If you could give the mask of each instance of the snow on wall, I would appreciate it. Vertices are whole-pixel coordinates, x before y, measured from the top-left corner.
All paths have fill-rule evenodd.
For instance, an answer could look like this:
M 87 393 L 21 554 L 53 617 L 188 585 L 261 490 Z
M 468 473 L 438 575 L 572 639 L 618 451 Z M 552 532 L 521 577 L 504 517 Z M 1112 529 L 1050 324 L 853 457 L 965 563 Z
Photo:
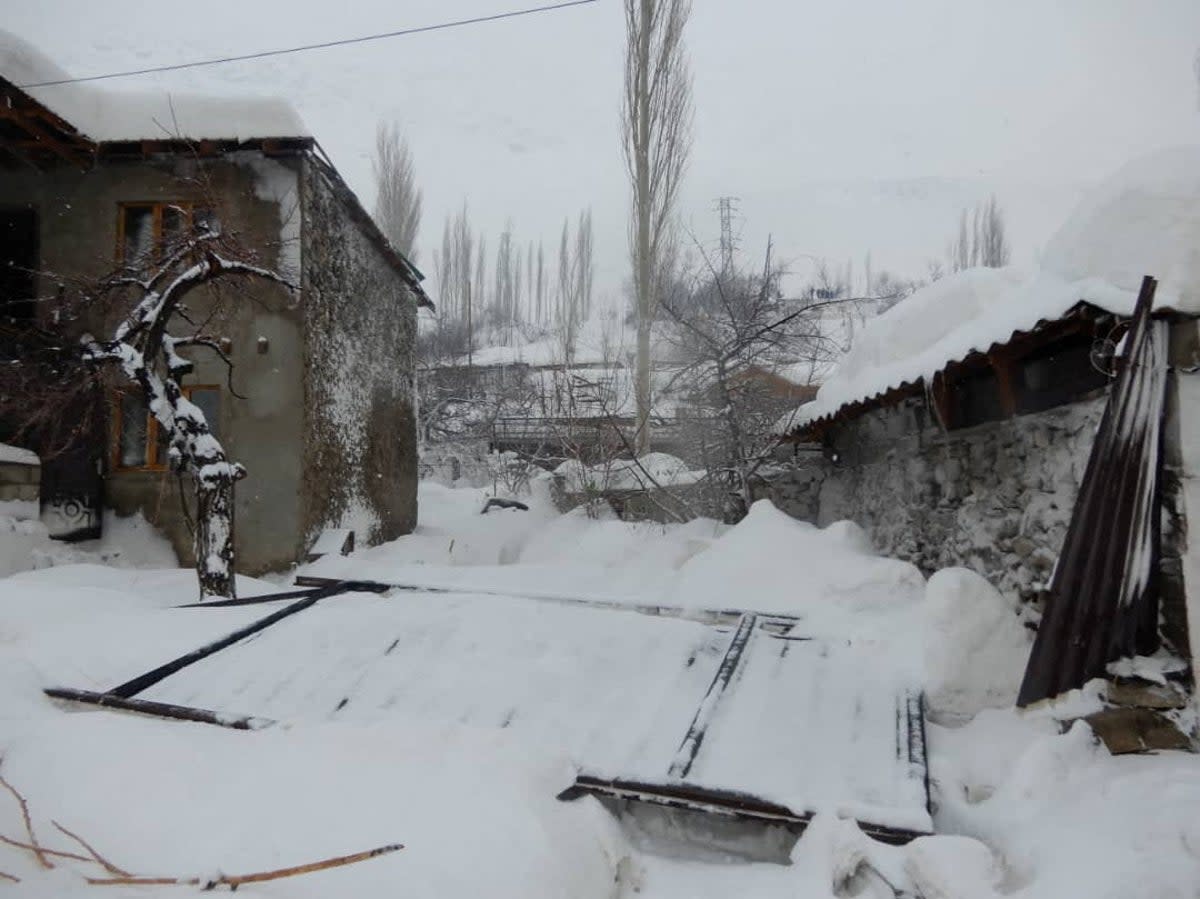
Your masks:
M 359 545 L 369 545 L 410 532 L 416 524 L 417 462 L 414 377 L 415 301 L 397 274 L 354 221 L 313 163 L 305 162 L 302 191 L 304 218 L 302 299 L 306 339 L 306 420 L 304 523 L 308 544 L 327 527 L 355 529 Z
M 302 270 L 301 235 L 302 220 L 299 174 L 295 170 L 257 152 L 248 151 L 231 154 L 229 158 L 235 163 L 249 168 L 254 174 L 254 189 L 256 198 L 278 205 L 280 220 L 277 272 L 293 282 L 298 281 Z
M 825 382 L 814 401 L 800 408 L 793 424 L 804 424 L 834 413 L 844 405 L 877 396 L 887 390 L 931 376 L 950 362 L 1007 341 L 1015 331 L 1030 331 L 1039 321 L 1057 319 L 1082 300 L 1117 314 L 1130 315 L 1143 274 L 1160 279 L 1155 305 L 1200 315 L 1200 147 L 1187 147 L 1156 153 L 1130 163 L 1086 198 L 1048 245 L 1039 271 L 1030 273 L 1016 268 L 967 270 L 942 279 L 918 291 L 866 325 L 839 366 Z
M 260 98 L 231 98 L 152 91 L 109 90 L 89 84 L 74 83 L 27 89 L 28 93 L 88 137 L 98 141 L 181 138 L 235 139 L 308 136 L 308 130 L 290 105 L 283 100 Z M 26 41 L 0 29 L 0 75 L 19 86 L 69 78 L 69 74 Z

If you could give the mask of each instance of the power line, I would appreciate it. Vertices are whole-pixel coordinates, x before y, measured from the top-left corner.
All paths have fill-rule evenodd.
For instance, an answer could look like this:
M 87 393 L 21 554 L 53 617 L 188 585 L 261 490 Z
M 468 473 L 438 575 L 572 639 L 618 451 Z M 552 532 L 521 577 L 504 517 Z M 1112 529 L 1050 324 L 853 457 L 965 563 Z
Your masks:
M 96 75 L 69 78 L 18 85 L 21 89 L 48 87 L 73 83 L 94 81 L 195 68 L 257 59 L 319 49 L 355 44 L 421 33 L 431 32 L 548 12 L 593 3 L 598 0 L 569 0 L 554 4 L 394 31 L 275 50 L 261 51 L 243 55 L 233 56 Z

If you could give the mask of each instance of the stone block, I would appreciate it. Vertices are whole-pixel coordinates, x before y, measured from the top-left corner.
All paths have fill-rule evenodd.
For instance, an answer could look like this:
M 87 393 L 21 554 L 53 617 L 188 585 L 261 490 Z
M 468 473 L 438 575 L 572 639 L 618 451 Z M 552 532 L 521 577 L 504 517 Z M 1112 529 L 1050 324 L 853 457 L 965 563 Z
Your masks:
M 1131 707 L 1111 707 L 1089 715 L 1084 718 L 1097 736 L 1114 755 L 1163 750 L 1194 751 L 1193 741 L 1162 713 L 1151 709 Z

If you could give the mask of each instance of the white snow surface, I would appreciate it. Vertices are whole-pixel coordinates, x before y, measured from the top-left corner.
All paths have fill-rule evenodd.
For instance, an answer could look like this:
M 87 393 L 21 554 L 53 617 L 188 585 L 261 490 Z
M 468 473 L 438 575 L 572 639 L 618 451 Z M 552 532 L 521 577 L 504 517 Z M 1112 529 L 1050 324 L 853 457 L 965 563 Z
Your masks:
M 578 460 L 568 459 L 555 469 L 555 474 L 563 476 L 568 492 L 581 493 L 593 490 L 636 490 L 690 486 L 704 479 L 706 471 L 692 469 L 681 459 L 668 453 L 652 452 L 639 457 L 635 460 L 614 460 L 608 463 L 588 466 Z
M 70 83 L 29 89 L 25 91 L 88 137 L 97 141 L 186 138 L 191 139 L 236 139 L 309 136 L 306 127 L 289 104 L 280 99 L 210 96 L 149 91 L 112 90 L 89 83 Z M 19 86 L 68 79 L 70 75 L 25 40 L 0 29 L 0 76 Z
M 1186 147 L 1156 153 L 1131 162 L 1089 194 L 1049 243 L 1038 270 L 974 268 L 945 277 L 916 292 L 870 322 L 858 333 L 848 353 L 821 387 L 815 400 L 800 407 L 788 424 L 796 427 L 832 414 L 845 405 L 877 396 L 893 388 L 930 378 L 948 363 L 1008 341 L 1014 332 L 1031 330 L 1041 321 L 1057 320 L 1082 300 L 1119 315 L 1131 314 L 1143 274 L 1160 279 L 1154 306 L 1200 315 L 1200 147 Z
M 1010 627 L 1017 617 L 988 586 L 960 571 L 941 572 L 927 583 L 910 567 L 874 555 L 863 532 L 844 522 L 822 530 L 797 524 L 762 502 L 735 528 L 709 521 L 663 526 L 553 512 L 543 492 L 526 498 L 532 509 L 480 513 L 486 493 L 422 484 L 419 532 L 346 558 L 329 557 L 305 569 L 406 582 L 422 578 L 454 587 L 450 594 L 407 591 L 330 599 L 159 683 L 145 697 L 276 717 L 281 723 L 255 733 L 54 706 L 39 691 L 52 683 L 103 690 L 281 607 L 171 608 L 195 598 L 194 572 L 181 569 L 136 570 L 89 563 L 26 571 L 0 581 L 0 772 L 28 797 L 36 833 L 48 846 L 76 849 L 50 822 L 61 822 L 116 862 L 140 874 L 199 875 L 261 871 L 401 841 L 407 848 L 357 865 L 238 890 L 250 896 L 406 895 L 415 897 L 542 896 L 672 899 L 749 895 L 766 898 L 893 897 L 885 882 L 920 897 L 1192 897 L 1200 880 L 1200 759 L 1180 753 L 1112 758 L 1081 723 L 1064 735 L 1047 710 L 1024 715 L 1002 706 L 1029 649 Z M 527 599 L 539 592 L 613 597 L 621 603 L 761 608 L 798 616 L 792 643 L 755 631 L 743 671 L 717 710 L 691 779 L 815 804 L 819 813 L 785 866 L 663 856 L 633 845 L 594 800 L 556 801 L 579 767 L 658 778 L 732 634 L 727 625 Z M 892 848 L 865 838 L 850 816 L 911 808 L 904 781 L 886 775 L 893 734 L 876 732 L 894 696 L 911 687 L 951 691 L 958 727 L 928 725 L 937 835 Z M 28 853 L 4 845 L 0 869 L 23 880 L 3 887 L 15 896 L 90 897 L 81 862 L 41 871 Z M 19 808 L 0 794 L 0 834 L 23 835 Z M 110 889 L 115 896 L 172 896 L 179 887 Z M 845 728 L 850 708 L 864 730 L 849 742 L 827 739 Z M 241 579 L 242 596 L 279 590 L 266 582 Z M 792 793 L 807 778 L 824 792 Z M 851 747 L 841 758 L 813 747 Z
M 6 444 L 0 443 L 0 462 L 6 463 L 36 466 L 40 465 L 40 461 L 36 453 L 27 449 Z

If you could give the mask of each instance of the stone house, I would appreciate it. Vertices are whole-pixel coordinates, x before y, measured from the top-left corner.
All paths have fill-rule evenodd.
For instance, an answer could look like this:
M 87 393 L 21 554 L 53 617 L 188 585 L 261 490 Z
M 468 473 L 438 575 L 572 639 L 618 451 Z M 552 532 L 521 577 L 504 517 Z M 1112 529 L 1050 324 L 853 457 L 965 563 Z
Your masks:
M 1106 403 L 1142 274 L 1158 275 L 1161 283 L 1152 316 L 1168 323 L 1164 413 L 1161 420 L 1161 464 L 1156 504 L 1161 537 L 1156 558 L 1161 634 L 1178 656 L 1186 661 L 1200 636 L 1200 555 L 1191 518 L 1200 503 L 1200 374 L 1200 255 L 1200 181 L 1200 148 L 1187 148 L 1136 162 L 1088 197 L 1047 247 L 1039 271 L 976 269 L 952 275 L 910 296 L 868 325 L 813 402 L 800 407 L 784 444 L 786 458 L 762 492 L 788 513 L 820 525 L 847 518 L 865 527 L 880 552 L 911 561 L 927 573 L 949 566 L 971 567 L 1013 598 L 1030 601 L 1039 597 L 1056 566 Z
M 279 102 L 111 92 L 77 84 L 32 87 L 67 75 L 19 40 L 0 34 L 0 312 L 18 332 L 23 322 L 47 327 L 51 304 L 61 278 L 97 278 L 113 270 L 123 254 L 138 252 L 198 216 L 213 216 L 257 253 L 260 264 L 280 272 L 299 288 L 259 284 L 219 322 L 220 342 L 234 364 L 232 376 L 213 354 L 196 351 L 187 393 L 207 416 L 230 455 L 249 471 L 235 493 L 238 570 L 253 574 L 293 564 L 327 528 L 352 528 L 362 544 L 391 539 L 415 527 L 417 470 L 414 364 L 417 307 L 429 304 L 419 271 L 388 242 L 291 108 Z M 134 393 L 105 397 L 107 429 L 67 454 L 43 460 L 41 501 L 48 526 L 62 537 L 95 536 L 101 503 L 123 515 L 139 512 L 165 532 L 186 564 L 193 554 L 188 522 L 157 438 L 157 428 Z M 0 430 L 11 433 L 20 423 L 9 421 Z

